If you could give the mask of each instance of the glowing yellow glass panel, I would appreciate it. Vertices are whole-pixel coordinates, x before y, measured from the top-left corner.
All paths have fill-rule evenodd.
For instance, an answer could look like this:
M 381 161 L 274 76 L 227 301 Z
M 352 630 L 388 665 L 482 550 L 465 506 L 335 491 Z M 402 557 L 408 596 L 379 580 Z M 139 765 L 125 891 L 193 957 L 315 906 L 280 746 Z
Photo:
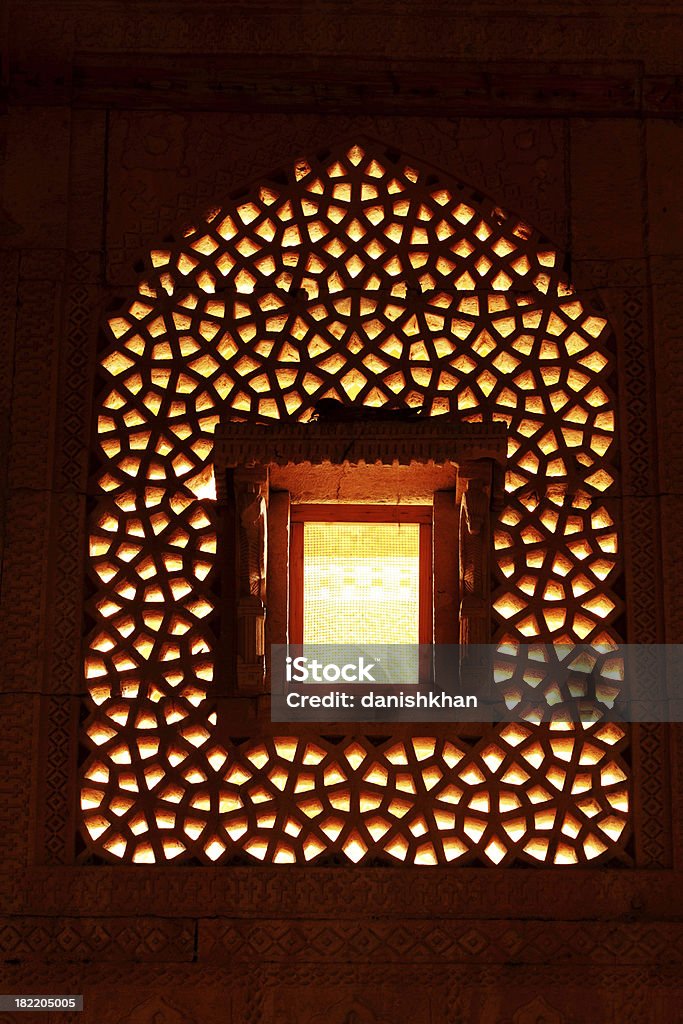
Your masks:
M 415 644 L 419 643 L 419 523 L 306 522 L 304 526 L 303 643 L 394 643 Z

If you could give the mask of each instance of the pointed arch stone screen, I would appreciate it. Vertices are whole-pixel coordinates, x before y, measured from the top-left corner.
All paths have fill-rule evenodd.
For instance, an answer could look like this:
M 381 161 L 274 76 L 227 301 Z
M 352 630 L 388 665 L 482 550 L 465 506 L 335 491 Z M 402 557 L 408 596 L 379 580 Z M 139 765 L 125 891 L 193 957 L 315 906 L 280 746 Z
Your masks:
M 109 343 L 101 359 L 104 384 L 97 403 L 97 499 L 91 522 L 89 613 L 96 622 L 87 639 L 85 671 L 89 693 L 81 799 L 85 854 L 116 862 L 327 862 L 580 864 L 600 859 L 627 861 L 629 768 L 622 754 L 629 736 L 617 725 L 524 724 L 487 727 L 474 737 L 437 729 L 417 735 L 333 737 L 280 735 L 260 724 L 251 738 L 234 739 L 221 717 L 219 573 L 213 444 L 221 417 L 253 422 L 306 421 L 322 396 L 376 407 L 392 401 L 424 406 L 430 414 L 455 413 L 465 421 L 499 420 L 508 426 L 506 497 L 495 528 L 494 640 L 525 652 L 529 644 L 616 643 L 620 604 L 612 589 L 619 567 L 617 528 L 607 506 L 615 479 L 611 339 L 606 319 L 580 299 L 562 272 L 557 251 L 528 225 L 448 176 L 372 144 L 360 143 L 282 171 L 187 230 L 181 242 L 153 250 L 149 271 L 132 303 L 108 321 Z

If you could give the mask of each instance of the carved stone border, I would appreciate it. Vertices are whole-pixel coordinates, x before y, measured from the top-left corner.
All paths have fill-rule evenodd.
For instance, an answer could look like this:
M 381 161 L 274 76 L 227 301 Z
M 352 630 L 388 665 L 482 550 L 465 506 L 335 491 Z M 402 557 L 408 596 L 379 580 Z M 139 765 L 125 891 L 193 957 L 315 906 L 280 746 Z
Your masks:
M 214 1020 L 238 1021 L 243 1024 L 345 1024 L 352 1009 L 363 1024 L 410 1021 L 414 1024 L 457 1024 L 494 1021 L 498 1024 L 577 1024 L 581 1021 L 622 1021 L 637 1024 L 676 1020 L 681 993 L 680 964 L 621 964 L 617 955 L 610 963 L 593 963 L 588 952 L 575 962 L 563 961 L 561 952 L 553 964 L 477 963 L 474 958 L 443 962 L 436 955 L 431 963 L 408 961 L 387 964 L 331 963 L 312 965 L 294 958 L 287 964 L 267 962 L 211 964 L 176 960 L 134 963 L 124 960 L 89 963 L 64 960 L 43 964 L 40 977 L 55 992 L 84 992 L 86 1013 L 59 1012 L 59 1024 L 151 1024 L 155 1021 L 190 1024 Z M 28 991 L 35 978 L 35 961 L 10 967 L 7 974 L 13 992 Z M 462 937 L 475 951 L 485 939 L 473 929 Z M 630 937 L 627 928 L 619 930 L 618 939 L 629 945 Z M 2 1014 L 1 1024 L 14 1024 L 15 1015 Z M 540 945 L 545 937 L 538 933 L 533 940 Z M 296 925 L 288 935 L 296 939 Z
M 441 464 L 465 460 L 492 459 L 504 466 L 507 450 L 505 425 L 500 423 L 482 424 L 463 423 L 448 416 L 437 416 L 398 423 L 389 420 L 361 419 L 357 422 L 341 422 L 263 426 L 227 422 L 216 434 L 216 458 L 225 466 L 258 463 L 278 464 L 309 463 L 316 465 L 326 462 L 341 465 L 347 462 L 390 465 L 396 462 L 401 465 L 417 462 Z
M 85 518 L 90 428 L 90 407 L 93 384 L 99 307 L 103 298 L 98 283 L 99 253 L 75 252 L 70 254 L 66 269 L 66 283 L 62 326 L 63 338 L 55 451 L 54 490 L 55 545 L 58 553 L 52 579 L 52 658 L 50 663 L 48 684 L 50 695 L 46 713 L 43 804 L 41 816 L 45 861 L 54 864 L 70 863 L 73 857 L 75 782 L 78 717 L 80 704 L 84 590 Z
M 616 336 L 619 412 L 618 421 L 623 499 L 622 503 L 625 580 L 629 643 L 652 644 L 664 642 L 664 614 L 661 563 L 658 463 L 651 313 L 647 289 L 648 275 L 645 260 L 624 260 L 612 263 L 586 261 L 581 268 L 601 292 Z M 634 770 L 634 830 L 637 864 L 642 867 L 671 867 L 672 862 L 670 729 L 674 728 L 661 723 L 643 723 L 632 727 Z

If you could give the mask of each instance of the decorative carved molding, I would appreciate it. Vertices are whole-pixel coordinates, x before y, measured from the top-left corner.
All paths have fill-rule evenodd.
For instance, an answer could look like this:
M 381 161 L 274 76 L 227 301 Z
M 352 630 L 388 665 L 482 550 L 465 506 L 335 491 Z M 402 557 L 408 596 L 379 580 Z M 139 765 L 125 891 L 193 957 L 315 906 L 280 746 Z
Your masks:
M 0 803 L 0 870 L 5 911 L 15 908 L 22 897 L 17 883 L 34 855 L 36 813 L 33 784 L 41 724 L 41 711 L 46 715 L 48 702 L 43 695 L 48 684 L 44 655 L 50 610 L 46 602 L 52 545 L 51 518 L 54 506 L 52 496 L 54 435 L 57 412 L 54 401 L 58 362 L 54 342 L 56 325 L 60 322 L 64 254 L 47 250 L 23 251 L 18 262 L 6 260 L 14 309 L 7 322 L 9 337 L 16 314 L 16 334 L 13 347 L 12 372 L 6 376 L 4 401 L 10 400 L 8 423 L 12 445 L 6 460 L 4 487 L 6 527 L 2 567 L 2 613 L 0 617 L 0 644 L 2 648 L 2 692 L 0 696 L 0 722 L 2 738 L 2 772 L 6 795 Z M 68 730 L 61 737 L 69 742 L 73 734 Z M 11 270 L 19 271 L 12 288 Z M 3 305 L 10 298 L 5 291 Z
M 193 921 L 179 918 L 147 917 L 60 916 L 51 914 L 0 919 L 0 954 L 6 961 L 14 956 L 34 963 L 42 961 L 85 961 L 96 959 L 101 962 L 135 961 L 153 963 L 160 958 L 167 962 L 191 962 L 194 955 L 195 926 Z
M 120 1024 L 194 1024 L 195 1016 L 191 1017 L 181 1010 L 171 1001 L 165 995 L 155 994 L 134 1007 L 127 1015 L 120 1020 Z
M 334 917 L 341 902 L 349 915 L 363 918 L 370 914 L 436 919 L 443 915 L 456 919 L 469 916 L 474 904 L 483 919 L 528 918 L 551 925 L 557 920 L 572 920 L 577 915 L 576 872 L 541 868 L 531 871 L 504 867 L 485 871 L 450 866 L 418 870 L 412 867 L 337 866 L 334 871 L 311 863 L 304 871 L 283 870 L 280 866 L 232 864 L 229 870 L 222 868 L 197 871 L 168 864 L 161 873 L 156 866 L 101 865 L 94 870 L 82 868 L 32 868 L 27 874 L 27 889 L 15 897 L 14 912 L 37 916 L 45 913 L 69 917 L 76 905 L 86 917 L 113 917 L 130 914 L 165 916 L 171 903 L 183 917 L 203 918 L 208 913 L 228 918 L 238 909 L 244 920 L 264 917 L 307 918 L 316 919 Z M 608 922 L 627 912 L 637 921 L 674 921 L 683 916 L 683 872 L 668 870 L 584 870 L 580 872 L 582 899 L 591 908 L 592 920 Z
M 329 962 L 316 965 L 314 974 L 303 956 L 292 955 L 290 963 L 272 962 L 260 955 L 252 963 L 224 964 L 105 963 L 44 964 L 38 973 L 35 963 L 6 966 L 7 987 L 16 992 L 28 991 L 39 977 L 45 991 L 84 992 L 86 1008 L 72 1020 L 88 1024 L 128 1024 L 127 1015 L 144 1014 L 135 1024 L 180 1024 L 177 1014 L 186 1022 L 227 1021 L 242 1024 L 311 1024 L 310 1017 L 329 1011 L 331 1016 L 360 1002 L 378 1017 L 405 1024 L 515 1024 L 513 1015 L 533 1004 L 541 990 L 548 1004 L 566 1010 L 566 1024 L 597 1021 L 613 1024 L 626 1020 L 631 1024 L 671 1023 L 678 1020 L 681 995 L 680 965 L 661 962 L 632 965 L 566 962 L 559 951 L 552 962 L 527 965 L 507 964 L 450 963 L 446 968 L 437 955 L 432 962 L 359 963 Z M 16 1024 L 16 1015 L 0 1015 L 1 1024 Z M 158 1018 L 146 1016 L 153 1009 Z
M 683 87 L 680 76 L 669 74 L 643 74 L 641 62 L 624 60 L 605 71 L 604 62 L 528 61 L 522 68 L 503 60 L 472 62 L 466 59 L 430 58 L 335 55 L 334 77 L 330 76 L 328 61 L 311 55 L 268 54 L 208 53 L 204 49 L 199 53 L 124 53 L 79 53 L 74 57 L 70 99 L 79 106 L 94 109 L 105 107 L 129 110 L 148 107 L 174 110 L 280 112 L 364 113 L 369 109 L 377 113 L 434 117 L 567 116 L 583 117 L 592 115 L 670 117 L 683 111 Z M 11 62 L 10 96 L 15 103 L 28 106 L 65 99 L 64 66 L 49 67 L 26 59 Z M 386 13 L 395 19 L 397 10 L 390 8 Z
M 458 481 L 462 488 L 459 553 L 460 559 L 460 645 L 466 647 L 491 643 L 490 571 L 492 482 L 493 476 L 490 461 L 479 460 L 478 462 L 467 462 L 459 467 Z M 463 660 L 471 660 L 472 652 L 463 652 Z
M 285 964 L 299 951 L 306 950 L 307 963 L 333 963 L 343 956 L 348 963 L 422 963 L 438 959 L 441 964 L 476 963 L 505 964 L 512 960 L 520 964 L 542 964 L 570 957 L 576 963 L 623 965 L 649 964 L 654 960 L 683 964 L 679 924 L 675 922 L 653 922 L 641 923 L 577 921 L 515 921 L 514 927 L 503 929 L 500 920 L 412 920 L 396 918 L 389 922 L 346 919 L 313 922 L 263 918 L 255 921 L 213 919 L 199 922 L 200 959 L 205 963 L 252 962 L 259 957 Z
M 247 468 L 239 466 L 232 475 L 236 513 L 235 522 L 237 536 L 236 551 L 236 633 L 237 687 L 240 693 L 255 693 L 263 690 L 265 666 L 265 609 L 267 558 L 267 531 L 266 518 L 268 487 L 268 472 L 263 466 Z
M 90 431 L 89 414 L 93 382 L 98 324 L 97 307 L 100 295 L 97 285 L 99 254 L 86 251 L 71 252 L 66 263 L 63 326 L 64 343 L 61 351 L 55 474 L 56 499 L 55 536 L 59 554 L 51 581 L 52 643 L 48 688 L 51 694 L 45 719 L 49 723 L 44 751 L 45 779 L 42 814 L 45 858 L 49 863 L 68 864 L 73 858 L 75 828 L 73 791 L 76 784 L 77 738 L 73 732 L 78 718 L 78 695 L 82 690 L 82 652 L 86 499 Z
M 533 1000 L 518 1009 L 514 1014 L 512 1018 L 512 1024 L 564 1024 L 567 1018 L 556 1008 L 550 1005 L 543 996 L 536 996 Z
M 363 1000 L 356 998 L 343 998 L 319 1012 L 315 1012 L 307 1019 L 307 1024 L 390 1024 L 390 1018 L 385 1016 L 380 1010 L 380 1016 Z
M 508 929 L 500 927 L 511 911 L 507 906 L 500 908 L 501 916 L 492 919 L 436 917 L 392 915 L 381 920 L 338 913 L 340 894 L 336 892 L 319 911 L 317 918 L 299 917 L 293 922 L 279 913 L 272 918 L 250 908 L 251 920 L 240 907 L 241 918 L 210 917 L 210 909 L 195 920 L 113 917 L 100 914 L 97 918 L 31 918 L 0 919 L 0 949 L 6 961 L 16 957 L 25 967 L 42 970 L 96 962 L 116 975 L 123 967 L 137 965 L 153 972 L 159 964 L 173 965 L 178 972 L 239 964 L 240 972 L 264 961 L 283 971 L 305 950 L 305 962 L 324 972 L 342 964 L 379 968 L 439 965 L 535 965 L 628 967 L 655 963 L 680 969 L 683 962 L 678 921 L 622 921 L 566 920 L 551 916 L 543 921 L 517 917 Z
M 216 432 L 215 457 L 218 464 L 227 467 L 239 465 L 305 463 L 316 465 L 330 463 L 335 465 L 360 464 L 408 465 L 412 463 L 459 464 L 465 460 L 491 459 L 504 466 L 507 449 L 505 423 L 466 423 L 447 415 L 412 420 L 407 422 L 376 419 L 331 423 L 275 423 L 269 426 L 226 422 Z

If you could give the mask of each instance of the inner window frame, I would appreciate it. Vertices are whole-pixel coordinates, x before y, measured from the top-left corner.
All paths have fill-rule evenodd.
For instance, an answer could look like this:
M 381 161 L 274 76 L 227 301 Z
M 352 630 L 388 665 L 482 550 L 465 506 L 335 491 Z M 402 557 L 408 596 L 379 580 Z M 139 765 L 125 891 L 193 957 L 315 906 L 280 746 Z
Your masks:
M 289 618 L 288 625 L 289 643 L 303 644 L 304 602 L 304 527 L 306 522 L 389 523 L 417 523 L 419 527 L 418 556 L 418 644 L 431 644 L 434 640 L 434 574 L 433 570 L 434 504 L 307 503 L 297 503 L 290 506 L 289 593 Z

